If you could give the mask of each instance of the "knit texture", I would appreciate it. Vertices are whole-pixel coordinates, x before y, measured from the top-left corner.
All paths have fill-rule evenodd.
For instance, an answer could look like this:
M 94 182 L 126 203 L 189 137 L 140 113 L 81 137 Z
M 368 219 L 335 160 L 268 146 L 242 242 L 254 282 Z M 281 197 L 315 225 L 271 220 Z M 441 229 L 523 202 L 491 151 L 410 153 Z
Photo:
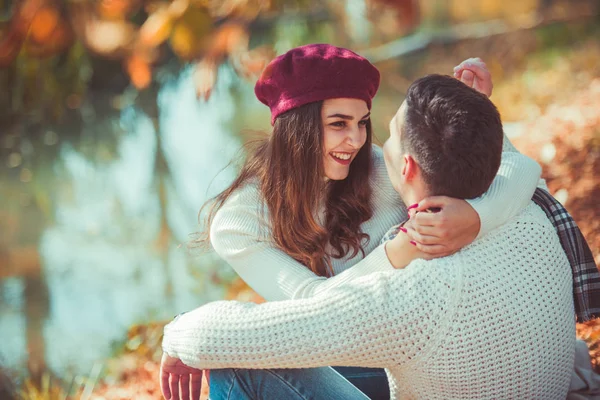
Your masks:
M 211 244 L 220 257 L 229 263 L 244 281 L 268 301 L 307 298 L 347 283 L 357 278 L 377 271 L 389 271 L 393 269 L 379 243 L 389 228 L 407 220 L 406 207 L 389 181 L 381 148 L 373 146 L 373 170 L 371 183 L 373 188 L 373 217 L 361 225 L 361 229 L 371 237 L 364 249 L 367 256 L 363 261 L 362 253 L 353 258 L 332 259 L 334 276 L 329 278 L 320 277 L 276 247 L 270 239 L 268 212 L 262 203 L 258 187 L 254 183 L 244 186 L 231 196 L 215 216 L 211 229 Z M 481 218 L 480 237 L 513 217 L 529 203 L 539 179 L 541 170 L 536 162 L 516 152 L 506 137 L 501 166 L 497 176 L 489 189 L 482 197 L 469 201 Z
M 571 270 L 555 230 L 543 212 L 532 203 L 515 218 L 452 256 L 430 261 L 416 260 L 405 269 L 374 273 L 307 299 L 252 304 L 239 302 L 215 302 L 182 315 L 166 327 L 163 348 L 169 354 L 196 368 L 305 368 L 327 366 L 357 366 L 386 368 L 390 384 L 391 398 L 446 399 L 565 399 L 573 366 L 575 331 Z

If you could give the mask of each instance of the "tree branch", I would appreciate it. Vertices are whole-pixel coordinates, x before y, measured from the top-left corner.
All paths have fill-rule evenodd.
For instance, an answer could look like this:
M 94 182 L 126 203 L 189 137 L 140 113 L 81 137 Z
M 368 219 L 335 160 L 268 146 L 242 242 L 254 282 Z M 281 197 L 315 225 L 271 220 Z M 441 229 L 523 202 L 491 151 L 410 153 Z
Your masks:
M 424 50 L 433 44 L 447 44 L 454 43 L 469 39 L 478 39 L 531 29 L 556 23 L 563 23 L 596 17 L 600 11 L 600 7 L 592 7 L 592 9 L 579 10 L 565 18 L 559 18 L 554 17 L 543 18 L 537 13 L 526 14 L 515 23 L 511 24 L 504 20 L 499 19 L 482 22 L 461 24 L 434 31 L 420 31 L 379 46 L 363 50 L 359 53 L 374 63 L 381 62 Z

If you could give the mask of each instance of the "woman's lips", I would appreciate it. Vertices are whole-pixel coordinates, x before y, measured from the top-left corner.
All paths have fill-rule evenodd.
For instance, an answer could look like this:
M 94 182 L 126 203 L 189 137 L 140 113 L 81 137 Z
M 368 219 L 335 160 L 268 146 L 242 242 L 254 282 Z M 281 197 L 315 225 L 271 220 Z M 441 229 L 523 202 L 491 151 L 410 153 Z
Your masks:
M 349 165 L 352 162 L 353 158 L 351 153 L 344 153 L 340 152 L 338 153 L 345 154 L 351 156 L 346 159 L 342 159 L 333 155 L 332 153 L 329 153 L 329 156 L 338 163 L 345 166 Z

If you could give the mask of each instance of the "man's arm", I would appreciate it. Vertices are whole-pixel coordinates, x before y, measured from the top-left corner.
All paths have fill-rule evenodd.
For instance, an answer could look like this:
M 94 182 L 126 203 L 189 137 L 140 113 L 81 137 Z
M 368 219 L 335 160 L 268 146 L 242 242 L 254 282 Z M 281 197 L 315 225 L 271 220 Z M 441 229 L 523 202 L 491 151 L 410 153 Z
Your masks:
M 182 315 L 165 328 L 163 350 L 172 357 L 178 358 L 187 365 L 201 369 L 230 368 L 305 368 L 325 366 L 342 366 L 387 367 L 400 364 L 416 356 L 431 343 L 431 338 L 437 335 L 444 320 L 441 309 L 448 308 L 447 299 L 455 284 L 453 275 L 449 278 L 432 266 L 416 265 L 425 261 L 417 260 L 406 270 L 375 273 L 319 296 L 306 299 L 253 304 L 229 301 L 214 302 Z M 413 321 L 420 321 L 417 327 Z

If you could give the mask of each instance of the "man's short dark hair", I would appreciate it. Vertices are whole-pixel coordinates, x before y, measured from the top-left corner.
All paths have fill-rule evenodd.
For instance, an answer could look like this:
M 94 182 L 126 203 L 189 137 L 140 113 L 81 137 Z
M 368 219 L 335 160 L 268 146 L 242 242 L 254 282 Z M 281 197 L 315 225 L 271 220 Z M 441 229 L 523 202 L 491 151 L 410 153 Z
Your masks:
M 412 155 L 420 166 L 431 195 L 442 195 L 465 199 L 475 198 L 485 193 L 491 184 L 500 166 L 503 138 L 503 128 L 498 110 L 487 97 L 452 77 L 440 75 L 429 75 L 415 81 L 409 88 L 406 99 L 406 113 L 401 135 L 401 145 L 404 151 Z

